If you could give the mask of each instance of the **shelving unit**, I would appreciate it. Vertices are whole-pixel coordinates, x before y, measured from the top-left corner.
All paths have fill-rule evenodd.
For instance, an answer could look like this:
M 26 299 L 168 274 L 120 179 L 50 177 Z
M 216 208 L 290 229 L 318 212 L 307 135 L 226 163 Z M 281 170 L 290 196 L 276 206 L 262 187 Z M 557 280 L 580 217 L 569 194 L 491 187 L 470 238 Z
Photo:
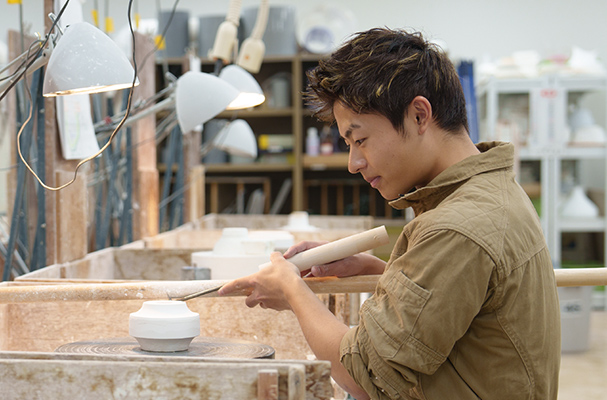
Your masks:
M 564 262 L 562 250 L 562 242 L 563 234 L 596 232 L 602 235 L 601 243 L 597 245 L 601 259 L 597 260 L 604 268 L 606 261 L 607 237 L 607 220 L 604 214 L 607 207 L 607 198 L 604 194 L 607 187 L 607 149 L 604 143 L 572 143 L 569 138 L 568 110 L 573 103 L 592 93 L 598 93 L 604 105 L 604 120 L 595 122 L 604 129 L 607 127 L 607 76 L 567 76 L 556 75 L 525 79 L 503 79 L 491 78 L 481 83 L 477 89 L 481 121 L 481 140 L 505 140 L 517 143 L 517 156 L 520 163 L 535 163 L 540 166 L 538 176 L 541 188 L 541 196 L 540 205 L 542 226 L 554 265 L 559 266 Z M 600 175 L 602 184 L 599 188 L 603 195 L 598 205 L 603 214 L 596 218 L 566 218 L 561 216 L 559 212 L 567 188 L 563 181 L 563 166 L 569 162 L 579 171 L 579 164 L 589 160 L 600 160 L 601 167 L 592 172 Z M 600 302 L 603 307 L 607 306 L 607 298 L 603 294 Z M 503 132 L 510 133 L 510 137 L 500 137 Z M 579 175 L 576 184 L 581 184 Z M 510 110 L 504 104 L 510 104 Z
M 352 175 L 347 171 L 348 153 L 337 152 L 331 155 L 322 155 L 313 157 L 305 155 L 305 133 L 309 127 L 314 126 L 321 131 L 323 124 L 315 119 L 303 103 L 302 94 L 307 83 L 305 72 L 317 65 L 322 56 L 307 54 L 297 54 L 293 56 L 274 56 L 265 58 L 259 73 L 254 76 L 265 90 L 264 83 L 277 74 L 290 74 L 290 105 L 282 108 L 271 108 L 268 102 L 252 109 L 221 113 L 217 118 L 229 120 L 239 118 L 247 121 L 258 138 L 262 135 L 291 135 L 293 142 L 292 152 L 281 159 L 264 162 L 257 161 L 248 163 L 227 162 L 223 163 L 205 163 L 205 175 L 213 179 L 226 178 L 271 178 L 270 190 L 273 202 L 279 196 L 284 181 L 290 180 L 291 188 L 283 207 L 277 212 L 284 214 L 294 211 L 305 210 L 312 214 L 339 215 L 343 214 L 362 215 L 370 215 L 388 219 L 402 215 L 385 207 L 385 202 L 375 190 L 369 188 L 368 184 L 359 176 Z M 177 77 L 187 69 L 187 59 L 172 59 L 167 62 L 170 71 Z M 202 72 L 213 72 L 214 66 L 213 62 L 207 59 L 201 59 Z M 215 196 L 213 203 L 216 211 L 222 209 Z M 221 195 L 218 201 L 222 204 Z M 229 192 L 224 199 L 230 197 Z M 209 198 L 207 204 L 211 203 Z

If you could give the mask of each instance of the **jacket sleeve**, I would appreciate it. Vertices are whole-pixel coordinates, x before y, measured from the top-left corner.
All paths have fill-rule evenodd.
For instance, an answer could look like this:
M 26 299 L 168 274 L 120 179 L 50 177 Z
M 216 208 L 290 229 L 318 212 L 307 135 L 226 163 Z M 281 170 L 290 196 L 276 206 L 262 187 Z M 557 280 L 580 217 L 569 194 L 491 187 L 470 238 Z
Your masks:
M 399 398 L 398 393 L 407 393 L 417 385 L 419 374 L 432 375 L 449 355 L 456 341 L 464 335 L 472 321 L 484 305 L 490 304 L 492 295 L 494 262 L 481 246 L 462 233 L 447 229 L 427 230 L 410 242 L 406 253 L 398 254 L 398 244 L 374 294 L 361 306 L 359 326 L 351 329 L 343 338 L 340 346 L 341 362 L 361 387 L 373 398 Z

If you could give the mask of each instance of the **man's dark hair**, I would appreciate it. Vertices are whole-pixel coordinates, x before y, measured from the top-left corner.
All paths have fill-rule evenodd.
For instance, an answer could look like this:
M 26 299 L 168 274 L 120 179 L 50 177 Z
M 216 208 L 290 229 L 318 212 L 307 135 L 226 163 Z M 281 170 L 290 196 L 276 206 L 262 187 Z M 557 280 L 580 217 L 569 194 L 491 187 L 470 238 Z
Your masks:
M 356 34 L 326 60 L 321 60 L 318 66 L 307 73 L 309 82 L 305 95 L 307 104 L 311 106 L 317 117 L 328 122 L 334 122 L 333 106 L 338 101 L 355 112 L 360 113 L 375 113 L 386 117 L 397 131 L 404 132 L 404 119 L 408 106 L 416 96 L 423 96 L 431 103 L 434 119 L 439 127 L 449 132 L 456 133 L 463 127 L 468 131 L 465 99 L 457 72 L 445 53 L 436 46 L 426 41 L 419 32 L 409 33 L 403 30 L 393 30 L 385 28 L 376 28 Z

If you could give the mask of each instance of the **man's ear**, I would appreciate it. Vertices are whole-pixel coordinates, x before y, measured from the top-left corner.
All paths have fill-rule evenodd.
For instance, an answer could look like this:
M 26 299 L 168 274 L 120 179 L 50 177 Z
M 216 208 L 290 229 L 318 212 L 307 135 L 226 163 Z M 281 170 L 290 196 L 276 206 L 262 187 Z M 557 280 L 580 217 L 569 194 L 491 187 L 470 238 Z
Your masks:
M 414 120 L 416 125 L 418 128 L 418 133 L 423 134 L 428 128 L 433 118 L 432 115 L 432 107 L 429 101 L 425 97 L 421 96 L 416 96 L 412 101 L 409 106 L 409 115 L 411 115 Z

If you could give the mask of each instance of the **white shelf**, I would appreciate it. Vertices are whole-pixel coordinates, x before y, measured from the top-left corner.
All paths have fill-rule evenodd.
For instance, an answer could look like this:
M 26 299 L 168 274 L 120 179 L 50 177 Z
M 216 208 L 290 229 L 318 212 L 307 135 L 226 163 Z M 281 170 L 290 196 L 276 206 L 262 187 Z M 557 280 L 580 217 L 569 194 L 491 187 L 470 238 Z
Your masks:
M 533 89 L 546 87 L 548 84 L 548 80 L 546 77 L 528 78 L 517 77 L 509 78 L 503 78 L 491 77 L 479 83 L 478 92 L 478 96 L 482 96 L 491 91 L 495 91 L 498 93 L 528 93 Z
M 606 223 L 605 218 L 559 218 L 557 222 L 558 230 L 561 232 L 601 232 L 605 231 Z
M 547 157 L 554 157 L 562 160 L 565 159 L 604 159 L 607 154 L 607 148 L 603 145 L 598 144 L 591 146 L 578 146 L 574 145 L 565 147 L 546 147 L 538 148 L 524 147 L 519 150 L 519 158 L 522 160 L 540 160 Z
M 584 76 L 580 75 L 571 75 L 567 76 L 561 75 L 556 78 L 557 84 L 561 87 L 569 91 L 578 91 L 589 92 L 603 90 L 607 87 L 607 75 L 588 75 Z
M 527 126 L 530 131 L 528 140 L 534 144 L 518 149 L 518 159 L 522 161 L 536 161 L 540 163 L 541 204 L 542 213 L 541 222 L 553 262 L 558 266 L 561 262 L 562 233 L 606 232 L 603 247 L 607 250 L 607 218 L 562 218 L 558 211 L 562 182 L 562 166 L 564 161 L 593 160 L 605 160 L 601 171 L 595 171 L 604 175 L 601 188 L 607 192 L 607 147 L 601 143 L 571 144 L 565 142 L 567 136 L 568 108 L 574 99 L 590 93 L 602 92 L 607 104 L 607 75 L 555 75 L 528 79 L 520 78 L 494 78 L 485 80 L 477 90 L 479 101 L 486 108 L 478 107 L 484 114 L 481 119 L 486 130 L 481 140 L 497 140 L 499 119 L 508 114 L 503 112 L 504 95 L 528 96 Z M 601 127 L 607 129 L 607 108 L 604 120 L 595 120 Z M 602 208 L 607 209 L 607 195 Z M 604 308 L 607 308 L 607 298 L 605 298 Z M 603 258 L 607 263 L 607 257 L 604 253 Z
M 606 155 L 606 148 L 604 146 L 586 147 L 570 146 L 563 149 L 563 150 L 558 156 L 562 159 L 604 159 Z

